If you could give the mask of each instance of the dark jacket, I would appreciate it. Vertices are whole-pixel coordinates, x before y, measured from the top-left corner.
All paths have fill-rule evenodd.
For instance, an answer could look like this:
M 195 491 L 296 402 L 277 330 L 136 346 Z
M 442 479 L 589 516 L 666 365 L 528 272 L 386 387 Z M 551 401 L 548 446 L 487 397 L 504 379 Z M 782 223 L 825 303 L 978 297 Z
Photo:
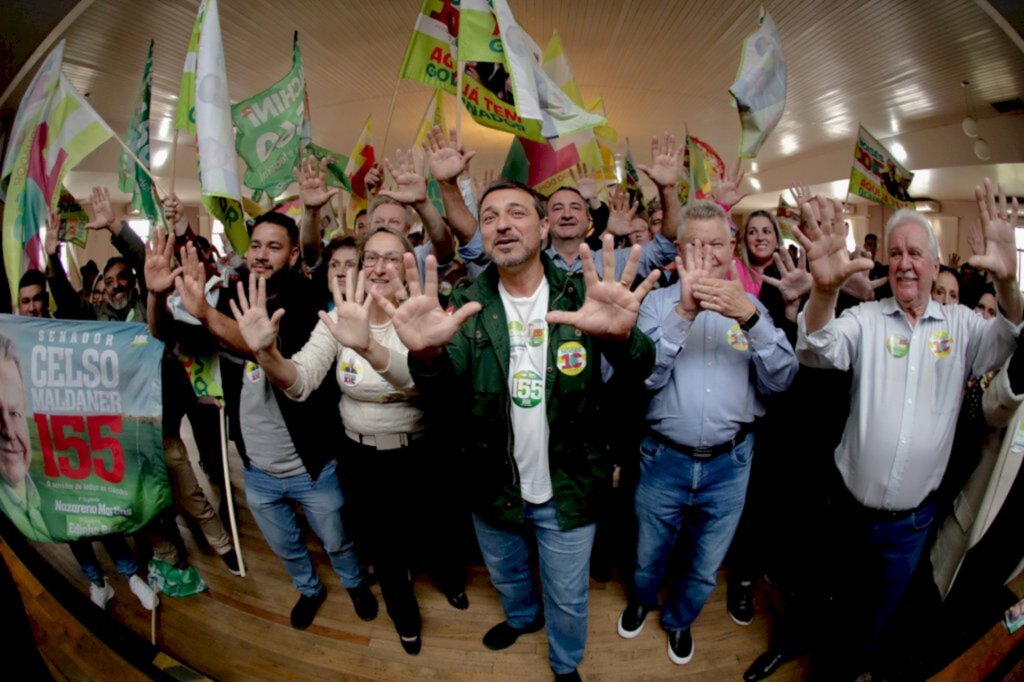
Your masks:
M 428 365 L 409 355 L 409 365 L 416 384 L 433 403 L 443 404 L 453 420 L 450 433 L 459 435 L 472 508 L 491 523 L 508 527 L 524 523 L 518 468 L 514 456 L 509 385 L 510 347 L 506 317 L 498 289 L 498 270 L 493 264 L 471 285 L 453 293 L 452 302 L 457 308 L 469 300 L 481 302 L 482 310 L 464 324 L 440 356 Z M 628 340 L 617 344 L 586 336 L 569 325 L 549 325 L 546 388 L 546 410 L 550 431 L 548 457 L 553 492 L 560 528 L 567 530 L 593 522 L 599 484 L 611 471 L 608 433 L 615 428 L 616 416 L 602 411 L 601 354 L 605 356 L 621 380 L 643 381 L 654 367 L 655 349 L 649 338 L 634 327 Z M 582 279 L 558 269 L 542 253 L 541 257 L 550 289 L 549 310 L 578 311 L 586 296 Z M 577 375 L 558 370 L 559 349 L 570 343 L 582 346 L 585 365 Z

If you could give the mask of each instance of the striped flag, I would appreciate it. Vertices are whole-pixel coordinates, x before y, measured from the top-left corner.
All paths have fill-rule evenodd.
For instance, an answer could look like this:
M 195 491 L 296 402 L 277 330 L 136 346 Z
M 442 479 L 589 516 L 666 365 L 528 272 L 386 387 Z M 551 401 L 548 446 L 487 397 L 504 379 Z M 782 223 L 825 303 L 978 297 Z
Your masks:
M 349 158 L 346 173 L 352 188 L 347 214 L 348 230 L 354 230 L 356 215 L 359 211 L 367 209 L 368 201 L 365 179 L 366 175 L 375 162 L 375 152 L 372 140 L 372 115 L 369 116 Z
M 150 105 L 152 81 L 153 40 L 149 47 L 142 80 L 136 97 L 127 131 L 124 139 L 127 146 L 146 167 L 141 167 L 133 160 L 126 150 L 122 150 L 119 161 L 118 184 L 121 191 L 132 194 L 132 205 L 154 224 L 163 223 L 163 213 L 154 191 L 153 182 L 146 171 L 150 169 Z
M 59 53 L 56 61 L 47 60 L 42 67 L 51 70 L 43 77 L 51 86 L 39 105 L 24 109 L 32 112 L 34 122 L 28 127 L 25 121 L 15 121 L 14 129 L 19 133 L 12 143 L 20 139 L 20 146 L 12 150 L 13 161 L 9 176 L 3 220 L 3 240 L 4 262 L 12 296 L 17 296 L 18 282 L 23 271 L 23 254 L 29 267 L 43 269 L 40 230 L 46 224 L 49 212 L 57 207 L 62 183 L 68 171 L 103 143 L 114 136 L 113 132 L 60 71 L 63 41 L 55 51 Z M 30 94 L 34 97 L 40 94 L 30 86 Z
M 199 177 L 203 203 L 212 217 L 222 223 L 226 235 L 235 253 L 244 254 L 248 247 L 249 237 L 246 227 L 234 147 L 234 139 L 217 0 L 205 0 L 200 6 L 190 41 L 183 72 L 175 125 L 179 129 L 196 135 L 199 165 Z M 202 85 L 203 98 L 197 96 L 198 84 Z

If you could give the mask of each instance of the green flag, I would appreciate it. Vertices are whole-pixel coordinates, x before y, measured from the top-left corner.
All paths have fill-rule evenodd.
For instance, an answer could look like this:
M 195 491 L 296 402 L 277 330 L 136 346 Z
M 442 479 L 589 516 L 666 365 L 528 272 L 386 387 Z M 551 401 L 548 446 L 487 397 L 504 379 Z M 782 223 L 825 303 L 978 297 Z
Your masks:
M 237 130 L 235 144 L 238 154 L 245 160 L 247 170 L 243 178 L 244 185 L 255 190 L 263 190 L 276 197 L 293 182 L 293 168 L 297 165 L 302 144 L 301 133 L 305 116 L 305 82 L 297 31 L 294 36 L 292 68 L 285 77 L 266 90 L 231 107 L 232 120 Z
M 327 159 L 327 185 L 334 187 L 342 188 L 351 193 L 352 191 L 351 184 L 345 172 L 350 158 L 346 156 L 311 143 L 306 146 L 307 152 L 319 160 Z
M 162 222 L 163 217 L 148 170 L 150 163 L 150 106 L 152 79 L 153 40 L 150 43 L 142 79 L 134 103 L 128 128 L 124 138 L 126 144 L 145 166 L 141 167 L 125 150 L 121 151 L 118 174 L 118 184 L 121 191 L 132 193 L 132 205 L 154 223 Z

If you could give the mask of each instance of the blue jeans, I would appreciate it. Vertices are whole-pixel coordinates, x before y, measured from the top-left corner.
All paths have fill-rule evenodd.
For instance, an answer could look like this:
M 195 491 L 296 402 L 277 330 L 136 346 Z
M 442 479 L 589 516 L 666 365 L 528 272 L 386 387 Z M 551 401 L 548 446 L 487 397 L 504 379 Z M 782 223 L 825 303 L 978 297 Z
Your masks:
M 882 631 L 902 599 L 924 549 L 935 512 L 935 500 L 928 500 L 916 509 L 888 518 L 860 505 L 850 497 L 838 505 L 841 536 L 846 538 L 850 555 L 845 559 L 856 574 L 847 587 L 847 607 L 853 609 L 851 621 L 860 631 L 854 632 L 850 642 L 860 647 L 859 654 L 870 653 L 877 649 Z
M 346 589 L 359 586 L 363 577 L 362 570 L 355 553 L 353 542 L 344 531 L 341 515 L 343 497 L 335 469 L 335 463 L 331 460 L 314 482 L 307 473 L 281 478 L 270 475 L 253 466 L 247 466 L 244 471 L 247 502 L 251 512 L 271 548 L 282 561 L 297 590 L 304 596 L 313 596 L 321 590 L 322 586 L 314 568 L 311 556 L 302 540 L 293 504 L 300 503 L 312 529 L 320 539 L 335 571 Z
M 590 558 L 596 526 L 591 524 L 565 531 L 559 528 L 555 504 L 552 500 L 542 504 L 523 503 L 526 520 L 531 526 L 537 544 L 551 669 L 557 674 L 569 673 L 581 663 L 586 642 Z M 495 528 L 474 513 L 473 519 L 479 545 L 493 584 L 497 590 L 508 622 L 514 628 L 524 628 L 541 615 L 541 599 L 533 579 L 529 558 L 528 529 L 510 530 Z
M 100 541 L 114 562 L 118 573 L 129 579 L 139 571 L 138 564 L 133 551 L 127 543 L 124 536 L 120 534 L 111 534 L 98 537 L 75 540 L 68 543 L 84 575 L 95 585 L 102 587 L 104 583 L 104 574 L 94 551 L 93 542 Z
M 724 559 L 738 524 L 743 509 L 753 450 L 753 436 L 750 435 L 730 452 L 707 460 L 695 459 L 648 437 L 641 444 L 641 472 L 636 494 L 636 511 L 638 523 L 637 565 L 634 577 L 634 600 L 651 609 L 657 608 L 659 591 L 662 585 L 669 555 L 681 531 L 685 534 L 683 573 L 673 583 L 663 608 L 661 621 L 664 628 L 670 632 L 688 628 L 699 614 L 716 584 L 716 574 Z

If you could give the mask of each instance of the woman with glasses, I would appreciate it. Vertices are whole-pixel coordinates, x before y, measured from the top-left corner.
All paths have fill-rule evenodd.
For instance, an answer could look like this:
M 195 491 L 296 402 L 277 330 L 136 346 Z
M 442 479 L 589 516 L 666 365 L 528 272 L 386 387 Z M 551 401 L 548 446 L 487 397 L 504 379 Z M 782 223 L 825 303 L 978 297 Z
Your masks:
M 444 540 L 455 535 L 438 513 L 449 496 L 441 487 L 437 474 L 440 469 L 426 435 L 423 411 L 407 367 L 407 352 L 372 292 L 398 307 L 407 297 L 403 256 L 414 251 L 405 234 L 387 227 L 377 227 L 367 236 L 360 250 L 361 271 L 349 270 L 345 278 L 329 276 L 335 307 L 331 312 L 320 312 L 321 320 L 304 348 L 287 360 L 275 348 L 260 349 L 269 360 L 260 363 L 269 378 L 293 399 L 303 401 L 321 384 L 334 361 L 341 393 L 340 410 L 347 440 L 345 457 L 352 461 L 350 487 L 359 490 L 365 506 L 357 512 L 368 526 L 365 533 L 387 609 L 406 652 L 415 656 L 421 649 L 419 609 L 410 575 L 415 559 L 425 551 L 437 558 L 431 576 L 454 608 L 467 609 L 464 569 Z M 258 292 L 251 307 L 260 305 Z

